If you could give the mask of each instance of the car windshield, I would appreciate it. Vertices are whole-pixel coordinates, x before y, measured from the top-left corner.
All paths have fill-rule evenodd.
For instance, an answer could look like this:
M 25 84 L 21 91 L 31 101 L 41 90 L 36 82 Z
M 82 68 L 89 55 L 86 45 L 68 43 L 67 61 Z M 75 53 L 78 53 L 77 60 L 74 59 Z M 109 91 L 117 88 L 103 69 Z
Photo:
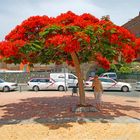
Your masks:
M 0 83 L 6 82 L 4 80 L 0 79 Z
M 100 77 L 103 77 L 103 74 L 101 74 Z

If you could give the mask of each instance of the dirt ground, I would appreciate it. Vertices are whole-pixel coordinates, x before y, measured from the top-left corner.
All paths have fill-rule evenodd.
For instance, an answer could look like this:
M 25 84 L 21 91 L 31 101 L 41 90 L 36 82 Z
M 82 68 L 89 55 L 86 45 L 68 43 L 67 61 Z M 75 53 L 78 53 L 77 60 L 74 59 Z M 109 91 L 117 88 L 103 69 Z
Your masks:
M 4 94 L 3 92 L 0 96 L 1 97 L 0 106 L 0 140 L 140 140 L 140 101 L 138 98 L 103 95 L 104 108 L 103 108 L 102 112 L 82 113 L 71 113 L 71 106 L 75 105 L 78 100 L 78 96 L 71 97 L 71 93 L 62 93 L 52 92 L 51 94 L 47 94 L 42 92 L 36 93 L 21 93 L 13 92 L 12 94 L 8 93 Z M 96 118 L 96 120 L 91 122 L 66 122 L 40 123 L 39 120 L 54 118 L 72 118 L 77 117 L 92 118 Z M 94 100 L 92 94 L 87 94 L 87 102 L 94 106 Z M 106 119 L 109 121 L 100 121 L 100 119 Z M 27 121 L 36 118 L 33 122 Z M 9 124 L 12 120 L 14 124 Z M 126 122 L 126 118 L 128 118 Z

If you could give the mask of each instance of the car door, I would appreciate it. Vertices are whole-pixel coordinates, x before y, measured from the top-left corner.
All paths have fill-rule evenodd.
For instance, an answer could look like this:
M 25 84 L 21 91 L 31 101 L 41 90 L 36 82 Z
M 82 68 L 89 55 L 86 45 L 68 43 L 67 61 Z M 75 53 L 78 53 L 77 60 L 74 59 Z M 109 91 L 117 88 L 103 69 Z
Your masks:
M 65 82 L 67 82 L 69 87 L 71 87 L 76 86 L 77 82 L 77 78 L 70 74 L 68 76 L 68 80 Z
M 43 90 L 47 90 L 50 84 L 49 79 L 39 79 L 39 80 L 38 84 L 40 89 Z
M 47 84 L 47 89 L 52 90 L 58 89 L 57 88 L 57 87 L 55 83 L 57 83 L 55 81 L 51 79 L 48 79 L 46 80 Z
M 104 90 L 115 90 L 116 86 L 117 83 L 113 80 L 108 78 L 102 78 L 100 79 L 102 83 L 102 85 Z

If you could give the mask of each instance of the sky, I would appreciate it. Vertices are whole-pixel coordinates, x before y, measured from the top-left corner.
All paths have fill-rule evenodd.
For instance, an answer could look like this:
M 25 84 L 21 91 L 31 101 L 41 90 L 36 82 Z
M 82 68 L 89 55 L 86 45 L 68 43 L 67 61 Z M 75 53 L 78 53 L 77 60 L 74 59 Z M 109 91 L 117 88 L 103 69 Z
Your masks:
M 46 15 L 50 17 L 55 17 L 60 14 L 69 11 L 71 11 L 79 15 L 85 13 L 89 13 L 93 15 L 98 18 L 101 18 L 102 16 L 109 15 L 111 20 L 112 21 L 116 24 L 121 26 L 122 25 L 130 20 L 135 17 L 139 15 L 140 9 L 140 0 L 0 0 L 0 41 L 4 40 L 4 37 L 17 25 L 21 24 L 22 21 L 30 17 L 31 16 L 42 15 Z

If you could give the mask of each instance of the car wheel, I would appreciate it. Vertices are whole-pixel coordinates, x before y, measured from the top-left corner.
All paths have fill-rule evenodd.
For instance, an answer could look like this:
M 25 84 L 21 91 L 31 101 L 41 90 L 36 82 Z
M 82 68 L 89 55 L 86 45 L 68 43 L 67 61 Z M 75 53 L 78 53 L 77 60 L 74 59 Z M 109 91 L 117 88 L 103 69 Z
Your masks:
M 64 91 L 64 86 L 60 85 L 58 88 L 59 91 Z
M 124 86 L 120 89 L 124 92 L 128 92 L 129 90 L 130 89 L 126 86 Z
M 39 91 L 39 87 L 38 86 L 34 86 L 33 89 L 35 91 Z
M 4 87 L 3 88 L 3 92 L 9 92 L 10 90 L 11 89 L 7 86 L 6 86 Z

